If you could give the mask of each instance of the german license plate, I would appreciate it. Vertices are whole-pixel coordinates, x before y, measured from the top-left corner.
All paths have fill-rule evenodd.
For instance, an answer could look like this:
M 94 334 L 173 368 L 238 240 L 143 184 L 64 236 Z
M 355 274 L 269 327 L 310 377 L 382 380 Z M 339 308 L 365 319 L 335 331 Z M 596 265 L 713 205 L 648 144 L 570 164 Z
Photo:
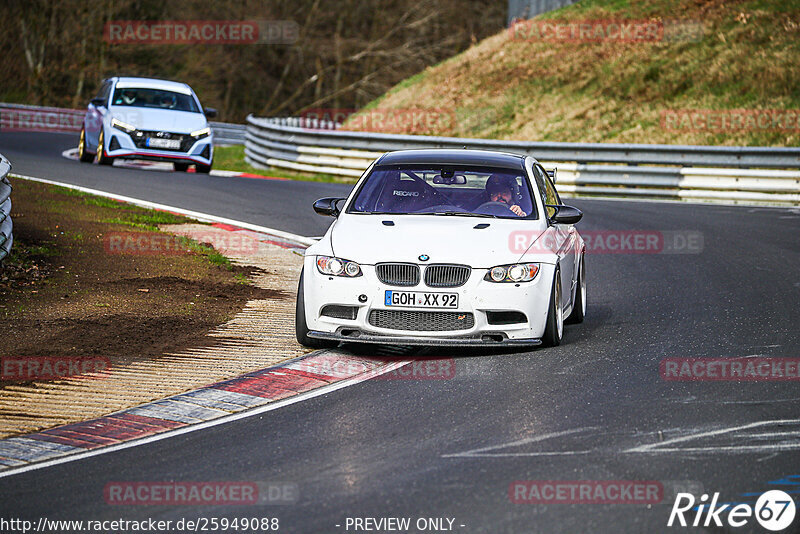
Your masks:
M 452 293 L 409 292 L 404 291 L 385 290 L 385 306 L 404 307 L 433 308 L 458 308 L 458 293 Z
M 148 138 L 147 139 L 146 143 L 148 147 L 155 148 L 172 149 L 176 149 L 180 148 L 180 141 L 175 139 Z

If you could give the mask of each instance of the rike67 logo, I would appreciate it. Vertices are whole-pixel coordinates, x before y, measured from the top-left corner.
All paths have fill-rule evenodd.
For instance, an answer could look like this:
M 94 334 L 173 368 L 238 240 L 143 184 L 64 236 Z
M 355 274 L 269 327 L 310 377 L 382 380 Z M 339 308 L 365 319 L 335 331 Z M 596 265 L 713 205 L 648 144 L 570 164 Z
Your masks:
M 795 517 L 796 511 L 795 504 L 791 496 L 784 491 L 776 490 L 770 490 L 759 496 L 754 507 L 744 503 L 737 504 L 719 503 L 719 493 L 714 493 L 710 502 L 708 494 L 703 494 L 697 503 L 694 496 L 689 493 L 678 493 L 667 523 L 667 527 L 678 526 L 709 527 L 713 526 L 723 527 L 725 522 L 731 527 L 740 527 L 750 524 L 753 518 L 764 528 L 770 531 L 782 531 L 791 525 Z

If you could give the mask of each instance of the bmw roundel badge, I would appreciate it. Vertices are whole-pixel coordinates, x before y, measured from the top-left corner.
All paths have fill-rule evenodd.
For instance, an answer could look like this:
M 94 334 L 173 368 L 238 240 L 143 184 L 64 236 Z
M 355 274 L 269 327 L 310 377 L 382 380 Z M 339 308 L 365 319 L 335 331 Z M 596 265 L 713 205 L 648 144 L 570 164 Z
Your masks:
M 423 254 L 418 257 L 419 260 L 425 262 L 423 261 L 427 261 L 431 258 L 428 255 L 424 254 Z

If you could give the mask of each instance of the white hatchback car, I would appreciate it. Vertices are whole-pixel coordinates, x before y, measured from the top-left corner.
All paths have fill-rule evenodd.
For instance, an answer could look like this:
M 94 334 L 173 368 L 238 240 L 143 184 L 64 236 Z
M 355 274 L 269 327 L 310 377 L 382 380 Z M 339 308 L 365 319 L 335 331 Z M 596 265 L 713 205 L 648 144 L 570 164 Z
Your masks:
M 82 126 L 78 148 L 78 157 L 81 162 L 90 162 L 94 160 L 101 164 L 111 165 L 118 158 L 155 160 L 173 162 L 175 170 L 186 171 L 193 163 L 197 172 L 206 173 L 210 172 L 213 160 L 213 135 L 207 119 L 216 116 L 216 110 L 202 107 L 195 93 L 187 84 L 155 79 L 131 77 L 114 77 L 104 81 L 96 97 L 91 100 Z
M 323 198 L 313 205 L 318 213 L 337 217 L 322 239 L 306 250 L 299 284 L 296 314 L 296 337 L 302 345 L 317 348 L 334 345 L 341 341 L 409 345 L 558 345 L 562 340 L 564 322 L 582 322 L 586 312 L 585 243 L 573 225 L 583 217 L 581 211 L 561 203 L 551 177 L 533 157 L 487 151 L 434 149 L 390 152 L 377 159 L 363 175 L 347 198 Z

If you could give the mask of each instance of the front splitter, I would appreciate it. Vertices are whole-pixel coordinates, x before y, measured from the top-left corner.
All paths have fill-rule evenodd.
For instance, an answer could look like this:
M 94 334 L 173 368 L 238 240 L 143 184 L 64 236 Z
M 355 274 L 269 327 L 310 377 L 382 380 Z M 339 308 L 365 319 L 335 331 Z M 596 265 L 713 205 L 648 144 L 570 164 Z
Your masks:
M 408 336 L 390 336 L 359 332 L 346 335 L 338 333 L 331 333 L 311 330 L 307 333 L 308 337 L 316 339 L 345 342 L 415 346 L 471 346 L 475 347 L 512 346 L 537 346 L 542 344 L 541 339 L 536 338 L 514 339 L 505 338 L 500 340 L 492 339 L 484 339 L 480 337 L 430 337 Z

